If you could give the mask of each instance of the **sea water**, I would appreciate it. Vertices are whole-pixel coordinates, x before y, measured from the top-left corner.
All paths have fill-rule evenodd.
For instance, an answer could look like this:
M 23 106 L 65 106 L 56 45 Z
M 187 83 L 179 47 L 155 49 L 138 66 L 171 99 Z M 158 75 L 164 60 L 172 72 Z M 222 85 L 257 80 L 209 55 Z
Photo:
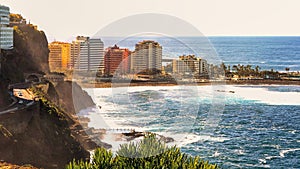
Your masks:
M 266 70 L 285 71 L 285 68 L 290 68 L 290 71 L 300 71 L 300 36 L 287 36 L 283 37 L 277 36 L 232 36 L 198 37 L 142 37 L 134 36 L 132 37 L 123 38 L 109 37 L 103 38 L 104 44 L 107 47 L 112 46 L 116 44 L 124 48 L 128 48 L 133 51 L 135 47 L 135 44 L 143 40 L 155 40 L 161 44 L 163 51 L 163 58 L 177 58 L 181 55 L 188 55 L 192 54 L 209 60 L 216 57 L 227 65 L 235 65 L 239 64 L 246 65 L 258 66 L 260 66 L 261 70 Z
M 149 131 L 172 137 L 176 140 L 173 144 L 180 146 L 182 151 L 191 155 L 198 155 L 204 159 L 217 164 L 225 168 L 300 168 L 300 86 L 278 86 L 274 85 L 252 86 L 243 85 L 239 86 L 224 85 L 222 86 L 201 86 L 195 87 L 178 86 L 134 87 L 85 89 L 92 97 L 97 105 L 101 105 L 101 109 L 97 108 L 91 108 L 80 112 L 90 118 L 89 127 L 113 129 L 134 129 L 138 131 Z

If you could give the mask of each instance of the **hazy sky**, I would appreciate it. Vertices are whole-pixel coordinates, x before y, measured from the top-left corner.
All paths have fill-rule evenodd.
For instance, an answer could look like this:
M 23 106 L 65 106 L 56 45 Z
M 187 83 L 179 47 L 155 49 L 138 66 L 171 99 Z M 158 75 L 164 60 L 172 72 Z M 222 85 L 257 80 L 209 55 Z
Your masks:
M 41 0 L 1 0 L 0 4 L 9 6 L 12 13 L 20 13 L 34 24 L 38 24 L 39 28 L 45 31 L 49 39 L 64 40 L 69 40 L 78 35 L 92 36 L 102 28 L 111 23 L 123 17 L 135 14 L 148 13 L 160 13 L 175 16 L 184 20 L 195 26 L 206 36 L 217 35 L 300 35 L 300 24 L 299 20 L 300 14 L 300 0 L 207 0 L 205 1 L 199 0 L 112 0 Z

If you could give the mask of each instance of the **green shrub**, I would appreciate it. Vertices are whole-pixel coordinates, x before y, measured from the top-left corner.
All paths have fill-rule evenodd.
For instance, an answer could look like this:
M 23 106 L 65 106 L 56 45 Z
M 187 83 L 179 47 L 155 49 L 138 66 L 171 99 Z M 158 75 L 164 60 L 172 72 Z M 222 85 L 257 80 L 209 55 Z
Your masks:
M 149 134 L 145 138 L 136 144 L 132 143 L 121 145 L 115 156 L 114 156 L 112 152 L 105 149 L 101 148 L 96 149 L 91 163 L 82 161 L 76 161 L 74 160 L 67 165 L 66 169 L 174 169 L 211 169 L 220 168 L 216 165 L 210 164 L 208 163 L 210 162 L 201 160 L 199 156 L 193 157 L 188 155 L 181 152 L 179 148 L 175 147 L 176 146 L 169 148 L 163 143 L 156 139 L 155 134 Z

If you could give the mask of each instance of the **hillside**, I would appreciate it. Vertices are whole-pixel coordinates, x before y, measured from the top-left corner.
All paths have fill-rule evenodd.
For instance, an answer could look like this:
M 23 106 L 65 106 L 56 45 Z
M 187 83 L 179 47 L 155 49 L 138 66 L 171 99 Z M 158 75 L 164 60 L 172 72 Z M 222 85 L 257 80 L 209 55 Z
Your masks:
M 60 82 L 56 87 L 50 83 L 50 87 L 46 96 L 49 102 L 55 104 L 50 106 L 41 101 L 26 109 L 16 111 L 0 115 L 0 161 L 3 161 L 19 165 L 30 164 L 38 168 L 53 169 L 59 169 L 64 168 L 67 163 L 73 159 L 89 159 L 89 154 L 87 150 L 95 148 L 96 144 L 91 141 L 82 129 L 77 120 L 75 114 L 74 104 L 78 104 L 79 108 L 85 108 L 94 104 L 89 96 L 77 85 L 70 82 Z M 0 80 L 0 110 L 11 102 L 10 96 L 8 94 L 7 88 L 9 84 L 24 82 L 24 73 L 36 73 L 45 74 L 49 73 L 48 60 L 48 56 L 49 52 L 47 39 L 43 31 L 39 31 L 32 25 L 27 24 L 14 27 L 14 49 L 10 51 L 4 51 L 3 56 Z M 72 97 L 72 86 L 83 101 L 83 102 L 73 104 Z M 60 110 L 60 112 L 48 111 L 54 107 L 57 107 L 53 110 Z

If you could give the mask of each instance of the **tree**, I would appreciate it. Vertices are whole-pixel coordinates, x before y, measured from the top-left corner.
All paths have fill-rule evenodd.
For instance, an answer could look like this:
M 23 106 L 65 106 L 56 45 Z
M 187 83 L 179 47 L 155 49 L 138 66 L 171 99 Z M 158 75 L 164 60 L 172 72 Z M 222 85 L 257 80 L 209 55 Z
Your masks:
M 255 68 L 255 73 L 257 77 L 259 74 L 260 67 L 257 65 Z
M 287 72 L 289 72 L 290 68 L 288 67 L 286 67 L 285 70 Z

